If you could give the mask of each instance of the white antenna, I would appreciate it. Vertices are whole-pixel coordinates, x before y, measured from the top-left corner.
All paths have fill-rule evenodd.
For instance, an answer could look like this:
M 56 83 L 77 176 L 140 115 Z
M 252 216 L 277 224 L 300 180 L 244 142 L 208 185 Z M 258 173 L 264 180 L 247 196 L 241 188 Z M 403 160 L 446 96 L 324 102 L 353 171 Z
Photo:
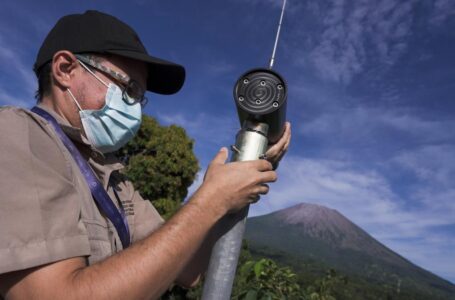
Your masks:
M 269 69 L 272 69 L 274 63 L 276 50 L 279 38 L 282 22 L 286 4 L 286 0 L 284 0 L 283 3 L 281 14 L 278 26 L 275 42 L 271 59 L 270 60 L 270 64 Z

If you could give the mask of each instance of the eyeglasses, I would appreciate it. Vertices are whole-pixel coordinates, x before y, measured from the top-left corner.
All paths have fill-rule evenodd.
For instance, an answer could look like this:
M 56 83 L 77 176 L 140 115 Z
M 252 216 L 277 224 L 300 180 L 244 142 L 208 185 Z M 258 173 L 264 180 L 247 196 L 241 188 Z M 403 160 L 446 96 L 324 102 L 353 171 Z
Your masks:
M 148 100 L 145 95 L 145 91 L 138 82 L 132 79 L 128 76 L 115 71 L 105 66 L 98 63 L 92 59 L 86 56 L 77 54 L 75 55 L 78 59 L 84 63 L 109 76 L 120 82 L 122 86 L 122 99 L 128 104 L 132 105 L 138 103 L 143 107 L 147 104 Z

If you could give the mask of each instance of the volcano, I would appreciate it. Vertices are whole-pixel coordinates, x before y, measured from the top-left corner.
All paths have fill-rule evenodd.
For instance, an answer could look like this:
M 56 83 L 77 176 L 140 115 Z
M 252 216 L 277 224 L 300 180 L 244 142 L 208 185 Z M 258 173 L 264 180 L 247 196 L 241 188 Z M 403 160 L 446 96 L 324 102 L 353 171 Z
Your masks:
M 249 218 L 247 224 L 245 237 L 248 242 L 251 252 L 256 256 L 271 258 L 284 265 L 290 266 L 296 273 L 301 274 L 305 278 L 316 278 L 324 273 L 329 269 L 334 269 L 337 273 L 346 275 L 350 280 L 350 284 L 355 285 L 355 294 L 359 296 L 355 299 L 379 299 L 375 297 L 370 297 L 373 290 L 376 294 L 384 292 L 382 300 L 388 297 L 392 299 L 455 299 L 455 285 L 416 265 L 379 242 L 365 231 L 337 211 L 326 207 L 314 204 L 302 203 L 291 207 L 262 216 Z

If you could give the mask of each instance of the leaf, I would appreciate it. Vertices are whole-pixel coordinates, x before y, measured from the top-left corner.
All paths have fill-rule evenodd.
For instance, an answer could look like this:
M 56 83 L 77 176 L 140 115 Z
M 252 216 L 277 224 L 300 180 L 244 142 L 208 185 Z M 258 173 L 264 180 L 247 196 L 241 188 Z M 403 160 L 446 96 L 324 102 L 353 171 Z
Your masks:
M 253 261 L 248 261 L 243 265 L 242 266 L 240 270 L 241 274 L 245 274 L 245 275 L 250 272 L 255 262 Z
M 264 265 L 264 260 L 261 260 L 254 265 L 254 271 L 257 279 L 258 278 L 259 278 L 263 269 Z
M 257 291 L 255 290 L 250 290 L 245 297 L 244 300 L 256 300 L 257 298 Z

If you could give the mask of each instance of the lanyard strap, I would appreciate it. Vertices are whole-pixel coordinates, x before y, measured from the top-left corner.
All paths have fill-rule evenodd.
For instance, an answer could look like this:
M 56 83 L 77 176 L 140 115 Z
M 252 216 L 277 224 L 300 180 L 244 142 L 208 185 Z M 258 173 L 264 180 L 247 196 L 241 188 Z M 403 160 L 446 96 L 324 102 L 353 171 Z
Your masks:
M 115 227 L 119 236 L 124 249 L 128 247 L 130 243 L 130 237 L 127 219 L 122 208 L 119 211 L 95 175 L 93 171 L 72 142 L 63 131 L 53 116 L 52 116 L 44 110 L 36 106 L 31 109 L 31 111 L 39 115 L 48 121 L 54 128 L 57 134 L 71 154 L 79 167 L 86 180 L 86 181 L 90 188 L 93 197 L 98 205 Z M 115 187 L 113 187 L 114 191 L 115 193 Z

